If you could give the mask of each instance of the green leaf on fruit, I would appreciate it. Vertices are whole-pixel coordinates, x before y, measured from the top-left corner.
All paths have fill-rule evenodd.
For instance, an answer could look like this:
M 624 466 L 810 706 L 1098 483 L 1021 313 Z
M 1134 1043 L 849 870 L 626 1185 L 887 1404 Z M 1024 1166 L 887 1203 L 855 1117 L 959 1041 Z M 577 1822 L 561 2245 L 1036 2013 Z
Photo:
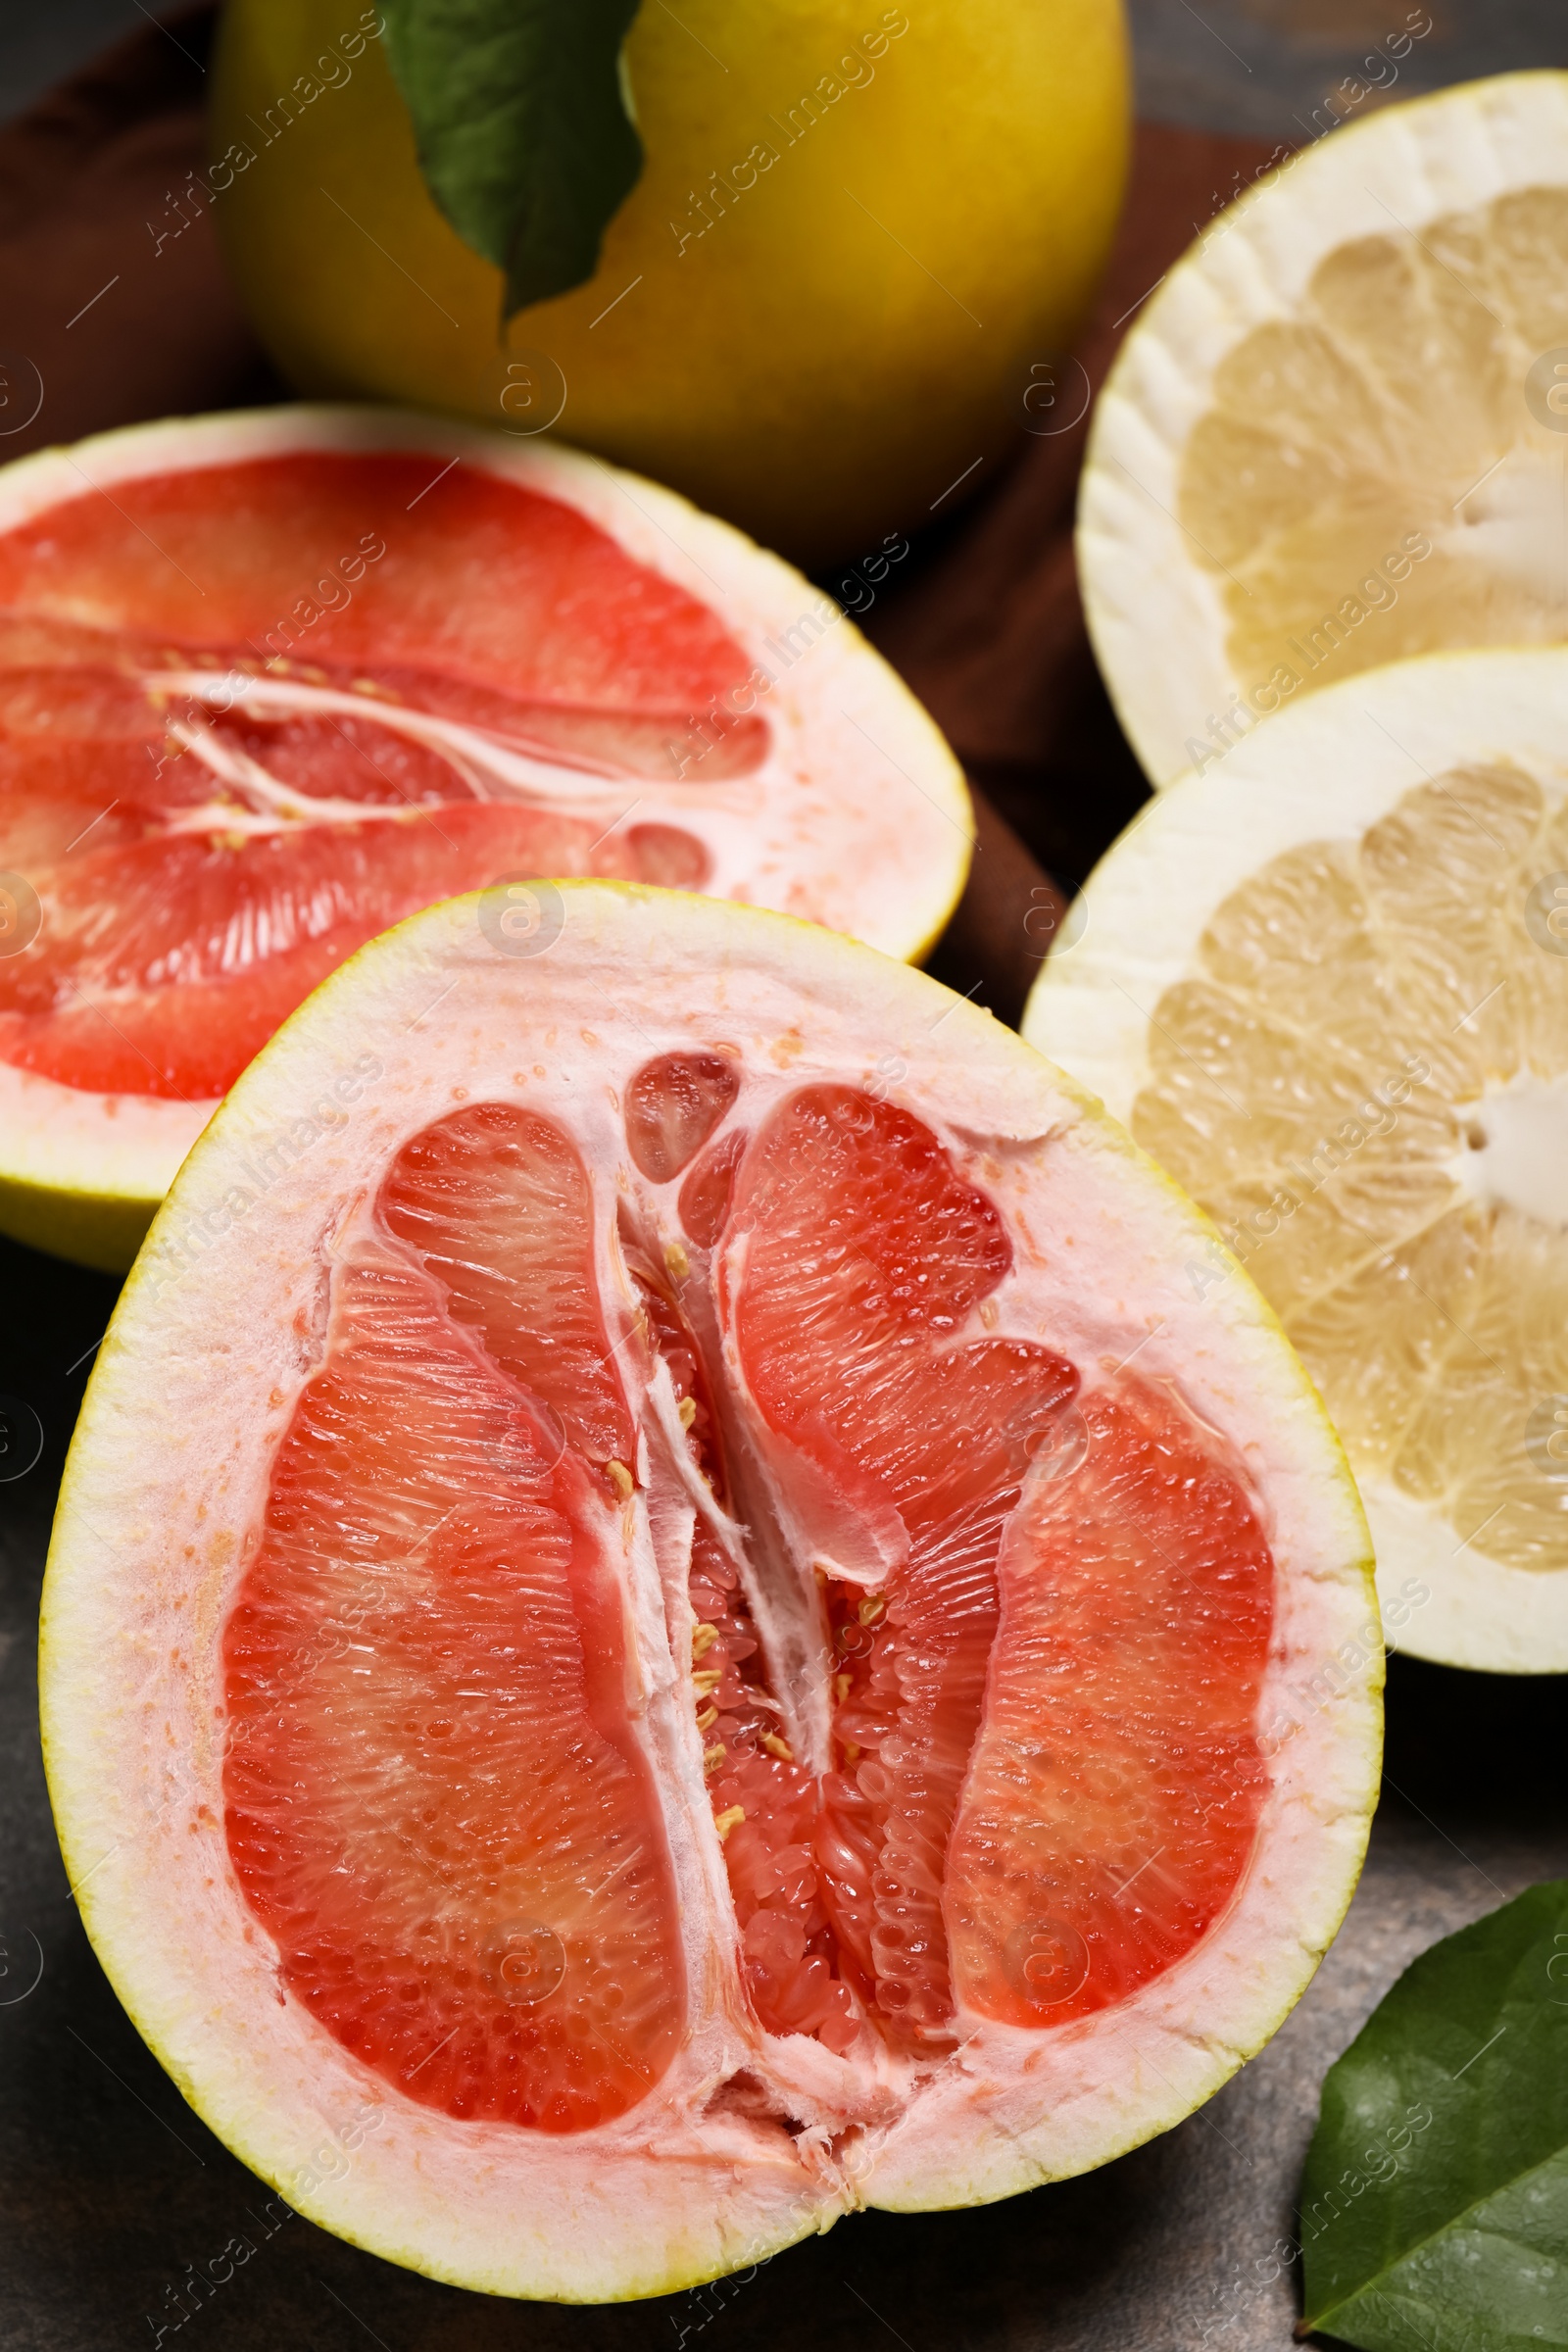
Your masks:
M 1475 1925 L 1437 1943 L 1405 1972 L 1327 2077 L 1301 2188 L 1301 2236 L 1306 2328 L 1375 2352 L 1537 2352 L 1540 2346 L 1568 2346 L 1568 1880 L 1539 1885 Z
M 622 45 L 640 0 L 382 0 L 387 53 L 394 77 L 412 117 L 421 170 L 433 199 L 465 242 L 505 273 L 503 317 L 586 282 L 597 269 L 605 228 L 641 174 L 643 157 L 624 75 Z

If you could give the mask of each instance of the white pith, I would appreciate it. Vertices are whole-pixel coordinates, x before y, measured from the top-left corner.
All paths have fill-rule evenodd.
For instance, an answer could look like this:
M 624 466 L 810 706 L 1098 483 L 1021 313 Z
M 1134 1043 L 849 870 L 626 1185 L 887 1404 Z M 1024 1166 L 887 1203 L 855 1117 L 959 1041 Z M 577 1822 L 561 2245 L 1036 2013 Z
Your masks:
M 1539 1080 L 1527 1075 L 1506 1086 L 1489 1089 L 1469 1106 L 1471 1135 L 1466 1148 L 1451 1164 L 1452 1176 L 1482 1205 L 1504 1205 L 1562 1229 L 1568 1229 L 1568 1080 Z
M 1025 1012 L 1023 1035 L 1065 1066 L 1124 1120 L 1152 1075 L 1151 1017 L 1163 992 L 1194 969 L 1203 932 L 1223 902 L 1276 856 L 1311 840 L 1356 841 L 1423 779 L 1469 765 L 1505 764 L 1524 771 L 1554 805 L 1568 790 L 1568 652 L 1550 649 L 1438 654 L 1348 679 L 1282 714 L 1202 776 L 1188 776 L 1156 798 L 1102 861 L 1086 886 L 1076 943 L 1045 965 Z M 1435 1660 L 1503 1673 L 1568 1669 L 1568 1573 L 1521 1569 L 1487 1557 L 1484 1542 L 1379 1477 L 1360 1480 L 1377 1555 L 1379 1589 L 1401 1648 Z M 1542 1160 L 1543 1134 L 1518 1135 L 1511 1155 L 1494 1163 L 1496 1193 L 1533 1215 L 1563 1195 L 1564 1169 Z M 1531 1125 L 1565 1133 L 1560 1085 L 1525 1078 L 1507 1094 L 1546 1111 Z M 1462 1153 L 1452 1172 L 1479 1197 L 1486 1182 L 1487 1149 Z M 1472 1106 L 1483 1133 L 1509 1125 L 1501 1089 Z M 1406 1587 L 1413 1578 L 1429 1594 L 1412 1611 Z
M 1245 1277 L 1203 1304 L 1182 1271 L 1209 1238 L 1193 1208 L 1080 1091 L 1005 1030 L 919 974 L 828 934 L 705 901 L 610 885 L 565 885 L 565 930 L 548 954 L 513 960 L 486 945 L 472 898 L 425 913 L 373 944 L 311 999 L 238 1082 L 160 1213 L 95 1370 L 68 1467 L 46 1587 L 41 1684 L 51 1790 L 77 1902 L 118 1990 L 148 2039 L 212 2127 L 313 2219 L 396 2260 L 485 2290 L 583 2300 L 655 2293 L 757 2260 L 861 2204 L 910 2209 L 985 2200 L 1089 2168 L 1180 2120 L 1268 2035 L 1298 1995 L 1344 1912 L 1360 1864 L 1378 1776 L 1380 1657 L 1363 1521 L 1340 1450 L 1299 1365 Z M 675 1185 L 655 1193 L 629 1166 L 615 1097 L 653 1054 L 719 1043 L 739 1048 L 752 1104 L 822 1077 L 866 1085 L 891 1054 L 907 1068 L 892 1097 L 930 1124 L 1004 1214 L 1017 1252 L 995 1328 L 1046 1337 L 1096 1381 L 1138 1350 L 1141 1377 L 1169 1383 L 1230 1446 L 1254 1491 L 1279 1570 L 1275 1637 L 1262 1707 L 1274 1777 L 1250 1868 L 1224 1919 L 1187 1958 L 1119 2007 L 1044 2034 L 965 2018 L 962 2045 L 922 2078 L 886 2054 L 843 2061 L 802 2036 L 769 2040 L 738 2011 L 728 1896 L 683 1672 L 673 1665 L 652 1532 L 640 1524 L 626 1573 L 646 1714 L 681 1880 L 692 2008 L 688 2040 L 657 2089 L 617 2124 L 564 2138 L 453 2121 L 402 2098 L 275 1988 L 270 1951 L 243 1906 L 224 1848 L 213 1706 L 220 1634 L 267 1491 L 273 1449 L 312 1363 L 322 1260 L 352 1233 L 394 1152 L 459 1099 L 521 1101 L 566 1123 L 592 1171 L 607 1237 L 627 1200 L 676 1242 Z M 235 1212 L 260 1156 L 327 1080 L 365 1055 L 383 1065 L 351 1111 Z M 702 2107 L 739 2068 L 762 2079 L 802 2131 Z M 315 2153 L 365 2107 L 377 2119 L 339 2166 Z M 606 1301 L 631 1307 L 608 1238 L 599 1268 Z M 651 1448 L 675 1443 L 656 1383 Z
M 1563 467 L 1560 455 L 1519 446 L 1508 452 L 1495 470 L 1464 501 L 1462 516 L 1434 538 L 1440 552 L 1457 552 L 1502 580 L 1517 583 L 1544 601 L 1561 596 L 1568 571 L 1568 519 L 1562 501 Z
M 69 1192 L 107 1193 L 151 1203 L 162 1198 L 173 1173 L 212 1115 L 216 1102 L 97 1093 L 61 1084 L 44 1073 L 24 1070 L 0 1058 L 0 1176 L 41 1188 Z
M 901 957 L 922 954 L 945 922 L 963 881 L 973 829 L 967 793 L 953 755 L 919 705 L 845 616 L 794 568 L 662 487 L 567 449 L 390 410 L 303 405 L 134 426 L 25 459 L 0 471 L 0 533 L 64 503 L 139 477 L 312 450 L 428 452 L 434 474 L 456 458 L 571 506 L 641 563 L 710 607 L 752 662 L 768 668 L 776 682 L 756 701 L 771 732 L 769 756 L 752 774 L 705 785 L 700 773 L 669 784 L 517 753 L 455 722 L 292 678 L 232 679 L 217 668 L 157 672 L 153 683 L 262 716 L 319 710 L 373 719 L 446 752 L 479 794 L 617 821 L 676 824 L 700 836 L 712 860 L 710 891 L 816 919 Z M 12 1066 L 0 1062 L 0 1181 L 156 1202 L 213 1107 L 131 1094 L 102 1097 L 43 1080 L 27 1088 Z M 200 743 L 195 750 L 252 808 L 220 812 L 223 830 L 268 831 L 308 818 L 351 815 L 360 824 L 384 813 L 362 803 L 316 802 L 265 775 L 238 773 L 232 753 Z M 214 813 L 189 810 L 173 829 L 209 830 Z M 113 1120 L 116 1151 L 98 1150 L 104 1115 Z
M 1178 521 L 1182 458 L 1191 430 L 1212 404 L 1216 370 L 1240 340 L 1263 322 L 1296 316 L 1317 264 L 1348 240 L 1421 229 L 1446 213 L 1478 207 L 1513 190 L 1568 182 L 1568 74 L 1544 71 L 1507 74 L 1439 92 L 1348 125 L 1298 152 L 1208 225 L 1153 295 L 1124 343 L 1098 402 L 1079 497 L 1076 548 L 1090 635 L 1123 725 L 1154 786 L 1163 788 L 1196 760 L 1189 743 L 1209 737 L 1242 692 L 1227 656 L 1223 578 L 1203 563 Z M 1489 505 L 1465 517 L 1465 546 L 1473 556 L 1487 551 L 1497 571 L 1526 580 L 1561 562 L 1562 536 L 1524 459 L 1477 493 Z

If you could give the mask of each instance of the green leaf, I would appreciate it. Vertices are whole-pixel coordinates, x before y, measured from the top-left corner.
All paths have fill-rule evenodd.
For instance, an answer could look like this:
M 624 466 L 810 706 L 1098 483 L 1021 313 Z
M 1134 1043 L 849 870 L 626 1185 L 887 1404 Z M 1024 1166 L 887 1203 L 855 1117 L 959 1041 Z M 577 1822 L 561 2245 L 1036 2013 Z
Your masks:
M 504 316 L 585 282 L 597 269 L 604 229 L 639 177 L 643 158 L 621 64 L 621 46 L 640 0 L 381 0 L 391 71 L 413 119 L 421 169 L 433 199 L 466 242 L 505 272 Z
M 1481 1922 L 1438 1943 L 1406 1971 L 1328 2076 L 1300 2194 L 1306 2326 L 1372 2352 L 1524 2352 L 1568 2344 L 1568 1880 L 1536 1886 Z

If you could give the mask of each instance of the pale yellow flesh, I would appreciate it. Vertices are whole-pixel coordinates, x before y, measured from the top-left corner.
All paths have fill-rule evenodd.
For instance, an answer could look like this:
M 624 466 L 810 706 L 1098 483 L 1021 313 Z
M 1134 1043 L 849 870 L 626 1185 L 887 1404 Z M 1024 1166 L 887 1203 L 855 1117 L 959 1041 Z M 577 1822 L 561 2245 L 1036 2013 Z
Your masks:
M 1568 620 L 1568 72 L 1505 74 L 1363 113 L 1262 172 L 1210 222 L 1140 309 L 1096 404 L 1079 502 L 1076 553 L 1091 635 L 1122 725 L 1157 787 L 1225 759 L 1261 724 L 1368 670 L 1431 651 L 1562 643 Z
M 1208 768 L 1161 792 L 1101 862 L 1030 1000 L 1023 1032 L 1095 1088 L 1204 1208 L 1281 1316 L 1335 1417 L 1369 1510 L 1386 1617 L 1400 1647 L 1434 1660 L 1496 1672 L 1568 1671 L 1568 649 L 1447 652 L 1391 665 L 1303 699 Z M 1204 1294 L 1225 1279 L 1217 1247 L 1188 1273 Z
M 1214 573 L 1227 617 L 1226 651 L 1243 696 L 1252 703 L 1282 669 L 1307 690 L 1404 656 L 1450 646 L 1559 641 L 1568 629 L 1568 381 L 1544 369 L 1539 416 L 1526 398 L 1528 372 L 1541 356 L 1568 344 L 1568 187 L 1535 186 L 1414 229 L 1346 240 L 1319 261 L 1294 318 L 1252 328 L 1217 368 L 1210 405 L 1192 430 L 1181 462 L 1181 514 L 1198 563 Z
M 1555 1457 L 1547 1399 L 1568 1391 L 1568 929 L 1559 954 L 1530 932 L 1533 884 L 1568 867 L 1568 808 L 1517 769 L 1456 770 L 1414 788 L 1356 843 L 1314 841 L 1272 859 L 1208 921 L 1192 976 L 1163 991 L 1151 1016 L 1151 1077 L 1134 1103 L 1133 1133 L 1206 1207 L 1267 1294 L 1322 1392 L 1359 1476 L 1386 1479 L 1506 1566 L 1554 1574 L 1568 1570 L 1568 1417 Z

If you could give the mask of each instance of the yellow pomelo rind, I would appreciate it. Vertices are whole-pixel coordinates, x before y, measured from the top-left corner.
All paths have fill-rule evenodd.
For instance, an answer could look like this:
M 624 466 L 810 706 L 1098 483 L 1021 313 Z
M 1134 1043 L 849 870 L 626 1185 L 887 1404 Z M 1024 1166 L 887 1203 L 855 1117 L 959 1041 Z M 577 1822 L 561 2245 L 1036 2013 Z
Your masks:
M 352 50 L 360 0 L 238 0 L 224 12 L 213 73 L 212 152 L 222 188 L 214 213 L 231 270 L 261 335 L 290 380 L 314 396 L 384 398 L 509 424 L 543 411 L 571 439 L 666 481 L 811 564 L 873 555 L 888 531 L 910 531 L 964 472 L 1017 445 L 1033 365 L 1060 357 L 1086 311 L 1115 229 L 1128 153 L 1128 68 L 1117 0 L 999 0 L 986 12 L 946 0 L 910 12 L 824 0 L 738 17 L 719 0 L 639 11 L 623 53 L 646 162 L 638 183 L 609 224 L 592 280 L 501 323 L 502 276 L 446 222 L 419 177 L 412 126 L 377 39 Z
M 0 1234 L 34 1249 L 107 1274 L 122 1272 L 132 1263 L 158 1205 L 158 1200 L 103 1190 L 35 1186 L 0 1174 Z
M 1560 583 L 1539 596 L 1525 590 L 1551 559 L 1540 525 L 1560 465 L 1559 435 L 1531 417 L 1525 376 L 1547 346 L 1568 345 L 1560 252 L 1542 251 L 1532 279 L 1525 254 L 1442 255 L 1428 241 L 1432 225 L 1542 188 L 1568 205 L 1568 72 L 1508 74 L 1381 108 L 1295 154 L 1209 224 L 1153 294 L 1121 348 L 1097 405 L 1078 506 L 1077 559 L 1092 640 L 1121 724 L 1156 787 L 1216 756 L 1257 720 L 1355 671 L 1447 645 L 1558 641 L 1568 630 Z M 1296 412 L 1309 397 L 1284 376 L 1257 372 L 1250 411 L 1215 408 L 1218 387 L 1249 336 L 1316 319 L 1309 293 L 1318 266 L 1361 241 L 1390 241 L 1423 277 L 1419 300 L 1449 308 L 1405 319 L 1395 299 L 1404 290 L 1337 286 L 1344 318 L 1309 425 Z M 1210 415 L 1216 418 L 1216 461 L 1279 525 L 1247 560 L 1222 544 L 1187 496 L 1189 451 Z M 1227 638 L 1257 593 L 1301 604 L 1296 645 L 1266 679 L 1239 674 Z M 1367 518 L 1340 553 L 1317 529 L 1351 478 L 1366 482 Z M 1490 472 L 1511 448 L 1535 472 Z M 1487 269 L 1510 271 L 1507 297 L 1487 285 Z M 1364 599 L 1355 593 L 1388 557 L 1395 563 Z M 1267 439 L 1278 424 L 1292 452 L 1282 464 Z M 1478 453 L 1451 480 L 1467 433 Z M 1425 543 L 1428 555 L 1400 555 L 1404 535 Z M 1316 653 L 1311 629 L 1335 620 Z
M 149 422 L 91 437 L 68 451 L 45 449 L 0 469 L 0 531 L 15 527 L 96 485 L 111 495 L 120 481 L 303 450 L 413 448 L 483 466 L 564 500 L 617 538 L 637 559 L 710 605 L 755 658 L 777 673 L 770 697 L 786 722 L 832 746 L 839 804 L 853 811 L 861 770 L 878 771 L 908 804 L 899 842 L 885 842 L 878 857 L 864 843 L 834 887 L 883 951 L 919 960 L 939 940 L 966 885 L 975 816 L 962 771 L 934 722 L 847 615 L 790 565 L 672 491 L 553 442 L 520 441 L 449 419 L 380 408 L 304 405 Z M 0 1063 L 0 1234 L 105 1271 L 128 1268 L 158 1201 L 214 1106 L 211 1102 L 86 1094 Z M 776 784 L 779 820 L 790 821 L 782 801 L 799 782 L 791 775 Z
M 1469 769 L 1528 778 L 1560 829 L 1568 777 L 1568 650 L 1543 649 L 1441 653 L 1348 679 L 1271 720 L 1201 776 L 1187 775 L 1152 802 L 1091 875 L 1063 946 L 1041 971 L 1024 1017 L 1024 1035 L 1097 1090 L 1116 1116 L 1132 1120 L 1141 1090 L 1152 1081 L 1164 993 L 1200 974 L 1202 942 L 1219 909 L 1274 860 L 1319 841 L 1351 846 L 1425 784 L 1442 799 L 1445 778 Z M 1568 1569 L 1521 1567 L 1488 1556 L 1486 1526 L 1454 1526 L 1435 1505 L 1363 1465 L 1359 1479 L 1375 1541 L 1383 1607 L 1401 1649 L 1440 1662 L 1499 1673 L 1568 1671 Z M 1432 943 L 1461 926 L 1466 909 L 1455 901 L 1432 913 Z M 1388 1038 L 1389 1067 L 1432 1040 L 1404 1033 Z M 1542 1228 L 1541 1248 L 1555 1265 L 1568 1258 L 1568 1236 Z M 1304 982 L 1295 1023 L 1310 1044 L 1311 1002 Z M 1251 1259 L 1260 1281 L 1269 1281 L 1266 1243 Z M 1568 1068 L 1568 1031 L 1557 1048 L 1556 1069 Z M 1312 1150 L 1311 1136 L 1292 1145 L 1298 1160 Z M 1542 950 L 1543 975 L 1553 979 L 1557 966 Z
M 583 2302 L 660 2294 L 757 2261 L 861 2205 L 912 2211 L 985 2201 L 1102 2164 L 1191 2113 L 1267 2038 L 1299 1996 L 1347 1909 L 1360 1867 L 1380 1775 L 1382 1660 L 1365 1520 L 1332 1428 L 1269 1309 L 1240 1269 L 1209 1305 L 1193 1301 L 1183 1262 L 1217 1247 L 1204 1220 L 1090 1096 L 996 1021 L 911 968 L 795 919 L 624 884 L 566 882 L 558 946 L 527 963 L 498 956 L 480 937 L 480 897 L 426 910 L 360 952 L 288 1020 L 229 1093 L 159 1212 L 99 1353 L 67 1465 L 44 1592 L 40 1667 L 44 1746 L 52 1802 L 82 1917 L 120 1997 L 191 2104 L 237 2154 L 318 2225 L 430 2276 L 490 2292 Z M 1086 1355 L 1140 1346 L 1142 1371 L 1179 1366 L 1183 1393 L 1238 1446 L 1271 1530 L 1281 1584 L 1263 1728 L 1275 1777 L 1253 1864 L 1225 1918 L 1190 1957 L 1119 2008 L 1050 2037 L 986 2027 L 892 2129 L 868 2134 L 838 2186 L 724 2153 L 722 2117 L 693 2137 L 678 2101 L 702 2088 L 703 2033 L 641 2110 L 605 2132 L 559 2139 L 452 2123 L 392 2094 L 298 2009 L 279 2006 L 223 1858 L 211 1734 L 211 1660 L 268 1471 L 256 1415 L 273 1378 L 302 1379 L 291 1306 L 314 1296 L 316 1252 L 390 1150 L 464 1093 L 507 1092 L 511 1070 L 581 1002 L 596 1051 L 641 1055 L 704 1020 L 792 1076 L 903 1062 L 909 1105 L 943 1103 L 961 1135 L 976 1121 L 999 1168 L 1051 1169 L 1047 1214 L 1064 1342 Z M 328 1071 L 371 1066 L 360 1102 L 252 1196 L 264 1151 Z M 345 2121 L 368 2097 L 379 2119 L 339 2164 Z M 658 2129 L 657 2164 L 637 2138 Z

